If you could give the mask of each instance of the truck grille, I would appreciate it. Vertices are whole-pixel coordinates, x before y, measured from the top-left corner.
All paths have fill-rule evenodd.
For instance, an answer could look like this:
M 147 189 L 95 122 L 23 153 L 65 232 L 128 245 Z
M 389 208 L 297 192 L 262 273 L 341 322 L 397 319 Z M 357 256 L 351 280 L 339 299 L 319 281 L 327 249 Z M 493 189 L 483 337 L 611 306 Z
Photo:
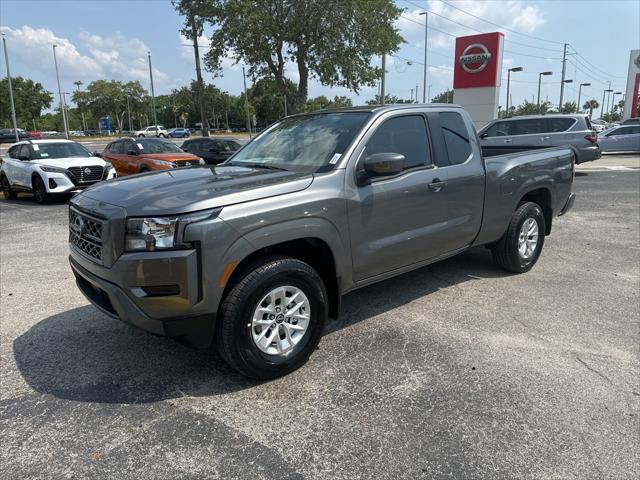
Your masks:
M 74 210 L 69 209 L 69 241 L 88 256 L 98 262 L 102 263 L 102 223 L 88 217 Z
M 95 183 L 101 180 L 103 176 L 104 170 L 101 166 L 86 166 L 81 167 L 69 167 L 67 170 L 67 175 L 72 181 L 76 185 L 85 185 Z
M 175 163 L 177 167 L 181 167 L 198 166 L 199 164 L 199 160 L 176 160 Z

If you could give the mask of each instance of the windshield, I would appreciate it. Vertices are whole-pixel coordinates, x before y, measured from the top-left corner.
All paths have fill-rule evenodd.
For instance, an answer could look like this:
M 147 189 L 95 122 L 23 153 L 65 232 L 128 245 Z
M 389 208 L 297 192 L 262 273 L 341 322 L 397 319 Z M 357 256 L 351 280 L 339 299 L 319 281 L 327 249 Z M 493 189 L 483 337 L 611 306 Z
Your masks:
M 233 140 L 226 140 L 222 139 L 224 140 L 218 140 L 219 144 L 221 145 L 223 150 L 226 151 L 232 152 L 238 150 L 242 145 L 239 143 Z
M 303 173 L 311 173 L 329 170 L 338 160 L 370 115 L 370 112 L 343 112 L 339 113 L 313 114 L 284 119 L 269 130 L 255 139 L 235 154 L 229 165 L 261 165 L 267 168 L 278 168 Z
M 167 140 L 149 139 L 137 139 L 136 141 L 142 148 L 142 153 L 151 153 L 155 154 L 160 153 L 184 153 L 178 146 Z
M 34 159 L 51 159 L 49 158 L 57 159 L 71 157 L 91 157 L 91 153 L 80 144 L 73 142 L 62 142 L 58 143 L 37 143 L 32 144 Z

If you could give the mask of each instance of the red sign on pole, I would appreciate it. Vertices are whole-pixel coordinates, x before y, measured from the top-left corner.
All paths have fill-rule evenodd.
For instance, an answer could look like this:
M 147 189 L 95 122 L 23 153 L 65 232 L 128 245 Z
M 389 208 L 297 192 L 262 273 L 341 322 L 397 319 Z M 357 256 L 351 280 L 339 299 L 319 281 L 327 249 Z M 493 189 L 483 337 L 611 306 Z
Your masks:
M 454 82 L 454 89 L 485 87 L 494 87 L 500 84 L 502 57 L 503 34 L 498 32 L 456 38 L 455 53 Z

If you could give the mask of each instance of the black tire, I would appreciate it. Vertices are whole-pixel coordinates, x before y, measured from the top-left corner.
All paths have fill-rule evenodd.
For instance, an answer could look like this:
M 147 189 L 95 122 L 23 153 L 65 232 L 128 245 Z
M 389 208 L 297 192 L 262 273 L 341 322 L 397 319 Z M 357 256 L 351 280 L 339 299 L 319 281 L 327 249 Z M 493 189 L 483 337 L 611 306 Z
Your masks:
M 542 250 L 545 238 L 546 225 L 544 216 L 542 210 L 538 204 L 531 202 L 524 202 L 516 210 L 513 215 L 506 232 L 500 240 L 491 247 L 493 258 L 497 265 L 510 272 L 517 273 L 523 273 L 529 271 L 534 266 L 538 259 Z M 532 254 L 525 258 L 518 249 L 520 232 L 524 223 L 529 218 L 533 219 L 537 223 L 538 231 L 538 240 Z
M 244 269 L 236 282 L 224 298 L 217 319 L 215 341 L 217 350 L 230 366 L 245 376 L 262 380 L 273 379 L 287 374 L 303 365 L 316 347 L 320 340 L 327 315 L 327 294 L 323 281 L 314 269 L 302 261 L 287 256 L 266 256 Z M 273 355 L 262 352 L 253 340 L 251 323 L 253 312 L 264 295 L 279 286 L 292 286 L 302 290 L 309 300 L 310 318 L 308 327 L 299 343 L 286 355 Z
M 9 200 L 13 200 L 17 199 L 17 192 L 16 192 L 12 190 L 9 182 L 7 177 L 3 174 L 0 181 L 1 185 L 1 188 L 4 195 L 5 199 Z
M 140 166 L 139 173 L 151 172 L 150 171 L 152 170 L 146 166 L 142 166 L 141 168 Z
M 162 133 L 161 132 L 158 136 L 161 138 L 165 138 L 165 135 Z
M 139 133 L 138 138 L 143 138 L 146 136 L 144 134 L 140 134 Z
M 33 193 L 36 200 L 39 204 L 46 204 L 50 202 L 51 196 L 47 193 L 45 185 L 43 181 L 39 176 L 35 176 L 32 181 L 33 189 Z

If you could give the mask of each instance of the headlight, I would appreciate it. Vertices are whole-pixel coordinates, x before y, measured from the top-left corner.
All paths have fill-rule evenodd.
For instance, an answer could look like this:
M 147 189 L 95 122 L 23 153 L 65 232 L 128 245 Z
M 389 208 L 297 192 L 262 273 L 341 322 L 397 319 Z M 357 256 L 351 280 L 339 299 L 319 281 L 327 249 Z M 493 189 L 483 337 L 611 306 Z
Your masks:
M 192 223 L 215 217 L 222 210 L 218 208 L 193 213 L 180 216 L 164 217 L 138 218 L 130 218 L 127 220 L 125 244 L 126 251 L 153 251 L 163 249 L 186 248 L 192 247 L 183 241 L 183 237 L 186 226 Z
M 46 172 L 57 173 L 66 173 L 66 170 L 62 168 L 58 167 L 42 165 L 40 165 L 40 169 Z
M 168 166 L 172 168 L 176 166 L 175 165 L 173 162 L 170 162 L 158 159 L 151 159 L 152 162 L 157 165 Z
M 103 169 L 108 172 L 109 171 L 113 168 L 112 164 L 108 162 L 105 162 Z
M 205 165 L 206 163 L 203 158 L 199 157 L 198 160 L 200 165 Z

